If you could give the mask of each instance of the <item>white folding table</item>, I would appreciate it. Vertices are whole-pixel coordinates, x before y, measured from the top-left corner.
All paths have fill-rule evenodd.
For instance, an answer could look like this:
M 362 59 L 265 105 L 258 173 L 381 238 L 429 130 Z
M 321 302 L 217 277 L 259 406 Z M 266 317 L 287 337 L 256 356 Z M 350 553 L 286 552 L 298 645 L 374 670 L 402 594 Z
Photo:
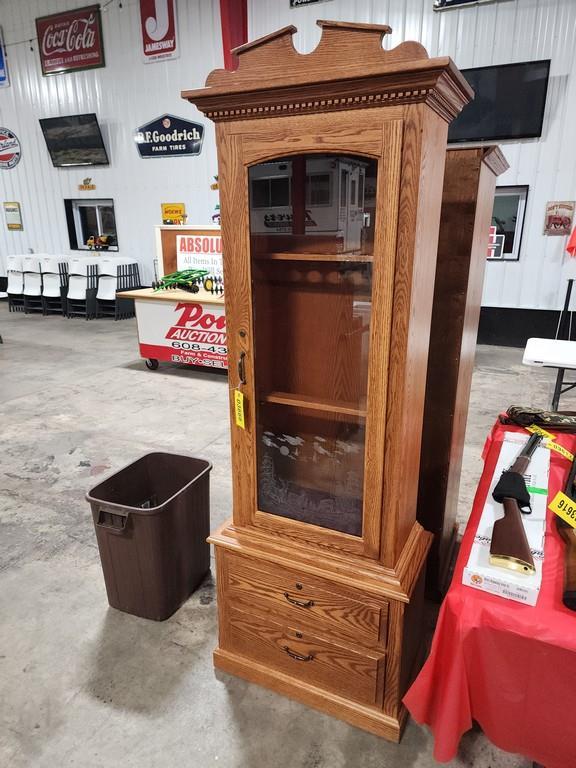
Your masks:
M 552 411 L 558 411 L 560 395 L 576 387 L 576 382 L 564 384 L 564 374 L 566 369 L 576 369 L 576 341 L 539 338 L 528 338 L 522 362 L 526 365 L 557 368 L 558 372 L 551 407 Z

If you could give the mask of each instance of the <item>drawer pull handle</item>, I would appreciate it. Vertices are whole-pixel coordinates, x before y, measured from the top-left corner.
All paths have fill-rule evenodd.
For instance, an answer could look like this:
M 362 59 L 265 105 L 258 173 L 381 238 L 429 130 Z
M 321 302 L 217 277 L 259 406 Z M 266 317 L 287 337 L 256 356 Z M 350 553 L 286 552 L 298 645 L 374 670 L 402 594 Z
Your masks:
M 292 658 L 296 660 L 306 662 L 311 661 L 315 658 L 313 654 L 309 654 L 305 656 L 297 653 L 293 651 L 287 646 L 283 646 L 283 650 Z
M 284 592 L 284 596 L 287 601 L 293 605 L 304 608 L 310 608 L 314 605 L 314 601 L 312 600 L 303 601 L 299 601 L 291 597 L 288 592 Z

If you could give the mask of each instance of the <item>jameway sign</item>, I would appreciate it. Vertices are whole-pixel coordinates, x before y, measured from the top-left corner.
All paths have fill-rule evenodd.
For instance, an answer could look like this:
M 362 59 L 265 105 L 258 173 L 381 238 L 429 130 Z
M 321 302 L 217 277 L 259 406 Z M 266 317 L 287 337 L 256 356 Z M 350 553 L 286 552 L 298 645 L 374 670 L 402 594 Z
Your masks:
M 168 114 L 166 114 L 138 128 L 134 136 L 139 155 L 144 158 L 191 155 L 199 155 L 202 147 L 204 131 L 203 125 L 185 120 Z

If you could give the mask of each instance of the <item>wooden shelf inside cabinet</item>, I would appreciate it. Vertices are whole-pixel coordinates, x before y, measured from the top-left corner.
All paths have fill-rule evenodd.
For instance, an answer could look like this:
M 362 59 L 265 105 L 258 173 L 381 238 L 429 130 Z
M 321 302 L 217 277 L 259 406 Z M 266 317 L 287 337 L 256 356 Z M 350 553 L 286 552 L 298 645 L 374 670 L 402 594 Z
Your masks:
M 361 408 L 355 407 L 353 403 L 349 403 L 341 401 L 324 399 L 302 395 L 295 395 L 290 393 L 278 391 L 274 391 L 260 397 L 261 402 L 284 405 L 318 411 L 336 413 L 342 415 L 354 416 L 362 419 L 366 417 L 366 408 Z
M 305 261 L 316 262 L 371 263 L 373 260 L 373 255 L 353 253 L 338 253 L 334 254 L 320 253 L 275 252 L 270 253 L 255 253 L 255 259 L 266 261 Z

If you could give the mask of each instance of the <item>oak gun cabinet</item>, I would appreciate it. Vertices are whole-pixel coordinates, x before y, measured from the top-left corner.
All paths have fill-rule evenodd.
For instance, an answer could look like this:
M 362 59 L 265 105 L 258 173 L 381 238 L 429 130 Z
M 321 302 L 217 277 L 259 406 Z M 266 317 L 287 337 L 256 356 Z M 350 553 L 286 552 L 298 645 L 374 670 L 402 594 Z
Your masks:
M 428 559 L 426 582 L 428 595 L 437 599 L 442 597 L 446 587 L 457 533 L 456 518 L 464 443 L 485 268 L 497 177 L 509 167 L 498 145 L 471 148 L 449 147 L 446 156 L 430 340 L 421 453 L 417 520 L 435 536 Z
M 430 59 L 421 44 L 408 41 L 387 52 L 381 42 L 390 27 L 321 21 L 322 39 L 313 53 L 300 56 L 292 45 L 292 25 L 237 49 L 239 65 L 235 72 L 216 70 L 209 75 L 205 88 L 181 94 L 216 122 L 230 365 L 233 477 L 233 518 L 210 537 L 216 551 L 220 641 L 214 656 L 216 667 L 275 690 L 391 740 L 399 740 L 407 714 L 400 700 L 417 666 L 423 633 L 421 616 L 426 558 L 432 536 L 415 520 L 424 394 L 447 127 L 473 93 L 449 58 Z M 236 424 L 234 388 L 244 394 L 244 429 Z

